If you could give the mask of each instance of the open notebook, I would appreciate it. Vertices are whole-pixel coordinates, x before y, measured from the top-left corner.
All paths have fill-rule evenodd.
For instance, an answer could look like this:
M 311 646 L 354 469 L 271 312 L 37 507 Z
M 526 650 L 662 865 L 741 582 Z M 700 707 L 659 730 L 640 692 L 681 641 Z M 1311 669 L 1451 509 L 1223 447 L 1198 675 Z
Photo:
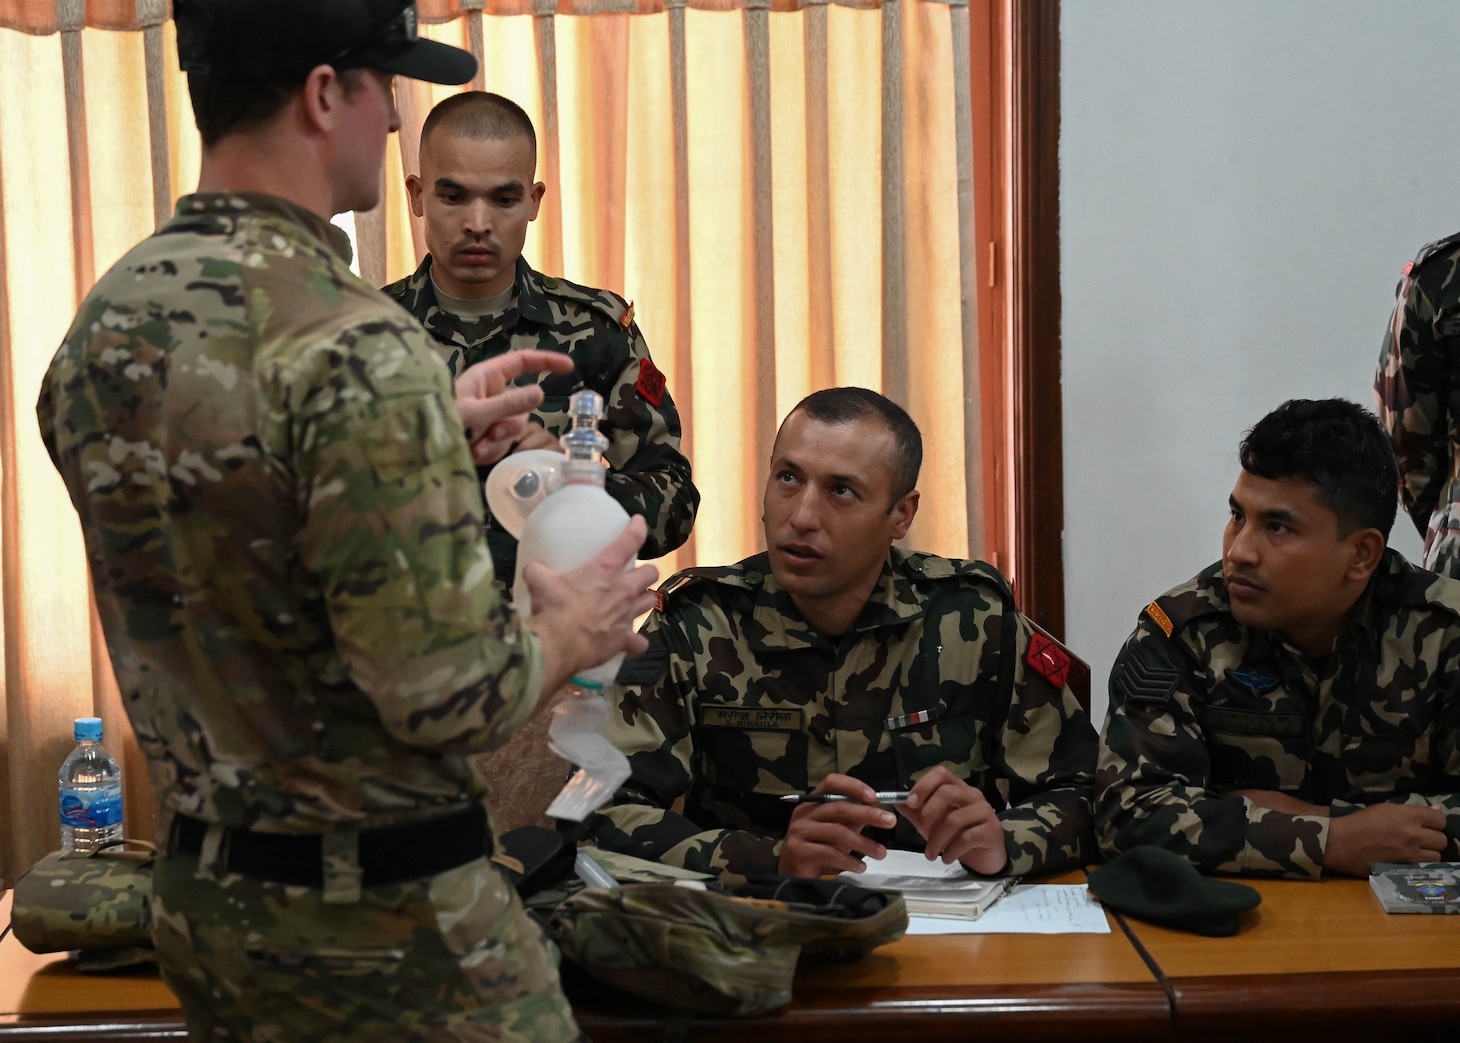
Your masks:
M 837 879 L 867 888 L 899 892 L 903 895 L 909 915 L 943 917 L 969 920 L 977 918 L 1013 886 L 1014 877 L 986 878 L 973 876 L 959 864 L 945 865 L 940 861 L 928 861 L 921 852 L 889 850 L 883 860 L 867 859 L 865 872 L 842 872 Z

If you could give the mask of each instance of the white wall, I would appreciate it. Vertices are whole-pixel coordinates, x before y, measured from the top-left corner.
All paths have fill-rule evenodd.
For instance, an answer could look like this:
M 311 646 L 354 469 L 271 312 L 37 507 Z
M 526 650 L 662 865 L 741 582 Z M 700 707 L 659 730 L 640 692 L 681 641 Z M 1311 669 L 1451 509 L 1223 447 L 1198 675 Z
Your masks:
M 1067 638 L 1092 663 L 1097 720 L 1102 720 L 1109 667 L 1144 604 L 1218 558 L 1240 434 L 1285 398 L 1343 396 L 1372 406 L 1372 375 L 1401 266 L 1422 244 L 1460 230 L 1460 87 L 1455 73 L 1460 45 L 1460 3 L 1449 0 L 1062 0 L 1061 229 Z M 1416 558 L 1420 541 L 1402 513 L 1391 543 Z

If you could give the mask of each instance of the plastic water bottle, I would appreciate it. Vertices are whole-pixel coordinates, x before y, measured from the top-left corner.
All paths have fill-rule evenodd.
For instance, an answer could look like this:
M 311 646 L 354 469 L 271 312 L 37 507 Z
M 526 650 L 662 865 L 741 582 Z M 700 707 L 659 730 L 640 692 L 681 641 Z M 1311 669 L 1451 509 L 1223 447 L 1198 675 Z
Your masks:
M 59 774 L 59 801 L 62 851 L 90 852 L 109 842 L 123 838 L 123 810 L 120 766 L 102 746 L 103 724 L 99 717 L 80 717 L 75 720 L 74 737 L 78 744 L 62 765 Z
M 527 565 L 539 560 L 555 572 L 565 572 L 588 562 L 620 535 L 631 519 L 623 507 L 606 492 L 602 455 L 609 442 L 596 428 L 604 410 L 602 395 L 586 390 L 575 393 L 568 403 L 572 427 L 560 438 L 566 458 L 562 465 L 562 484 L 535 506 L 527 517 L 520 538 L 512 602 L 523 617 L 531 615 L 531 599 L 522 576 Z M 573 682 L 587 688 L 600 688 L 612 683 L 623 657 L 621 653 L 607 662 L 578 673 Z

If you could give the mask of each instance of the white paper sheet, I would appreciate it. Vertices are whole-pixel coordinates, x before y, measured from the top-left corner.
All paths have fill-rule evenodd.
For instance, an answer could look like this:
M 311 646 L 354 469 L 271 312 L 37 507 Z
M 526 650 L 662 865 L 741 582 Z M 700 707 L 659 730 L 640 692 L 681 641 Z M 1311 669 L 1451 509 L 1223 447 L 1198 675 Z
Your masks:
M 918 916 L 909 918 L 908 935 L 1022 933 L 1033 934 L 1110 933 L 1110 926 L 1103 907 L 1089 894 L 1087 885 L 1020 884 L 974 921 Z

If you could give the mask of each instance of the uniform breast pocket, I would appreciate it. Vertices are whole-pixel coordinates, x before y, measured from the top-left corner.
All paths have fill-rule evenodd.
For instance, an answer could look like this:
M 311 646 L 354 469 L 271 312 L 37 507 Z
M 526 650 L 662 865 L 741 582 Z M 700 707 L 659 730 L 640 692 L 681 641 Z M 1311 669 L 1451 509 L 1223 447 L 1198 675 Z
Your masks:
M 1397 791 L 1425 790 L 1429 783 L 1445 773 L 1445 764 L 1436 762 L 1435 733 L 1421 724 L 1415 727 L 1391 726 L 1375 732 L 1345 737 L 1342 756 L 1349 783 L 1358 791 L 1385 794 Z M 1442 752 L 1439 759 L 1447 759 Z
M 919 776 L 935 765 L 945 763 L 958 778 L 968 778 L 988 766 L 980 750 L 980 738 L 986 722 L 970 714 L 900 728 L 890 732 L 890 741 L 900 785 L 909 785 Z
M 809 740 L 800 709 L 764 709 L 724 706 L 702 706 L 697 741 L 703 758 L 701 769 L 705 779 L 713 788 L 776 794 L 807 791 Z
M 1269 789 L 1293 791 L 1301 786 L 1307 774 L 1308 727 L 1303 714 L 1219 706 L 1208 707 L 1201 719 L 1211 760 L 1211 781 L 1222 789 Z

